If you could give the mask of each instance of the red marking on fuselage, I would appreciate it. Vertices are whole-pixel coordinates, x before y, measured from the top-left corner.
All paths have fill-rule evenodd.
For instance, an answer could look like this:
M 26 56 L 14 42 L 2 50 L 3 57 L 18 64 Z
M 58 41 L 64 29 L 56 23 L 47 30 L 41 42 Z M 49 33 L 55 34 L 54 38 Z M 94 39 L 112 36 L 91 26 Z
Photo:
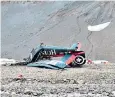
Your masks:
M 71 55 L 71 56 L 66 62 L 67 65 L 74 61 L 76 57 L 75 55 Z
M 63 57 L 65 55 L 63 54 L 58 54 L 54 55 L 51 56 L 55 57 Z
M 80 52 L 78 53 L 74 53 L 74 55 L 79 55 L 84 54 L 84 52 Z

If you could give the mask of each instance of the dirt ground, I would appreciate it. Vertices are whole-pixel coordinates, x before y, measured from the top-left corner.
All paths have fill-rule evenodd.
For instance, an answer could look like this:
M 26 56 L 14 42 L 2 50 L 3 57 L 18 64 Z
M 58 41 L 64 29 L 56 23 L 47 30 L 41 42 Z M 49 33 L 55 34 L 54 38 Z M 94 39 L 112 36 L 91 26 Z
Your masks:
M 25 66 L 1 66 L 1 97 L 115 97 L 115 64 L 102 64 L 98 65 L 92 64 L 86 64 L 81 68 L 67 68 L 64 70 L 54 70 L 42 68 L 29 67 Z M 19 80 L 19 75 L 23 75 L 22 76 Z

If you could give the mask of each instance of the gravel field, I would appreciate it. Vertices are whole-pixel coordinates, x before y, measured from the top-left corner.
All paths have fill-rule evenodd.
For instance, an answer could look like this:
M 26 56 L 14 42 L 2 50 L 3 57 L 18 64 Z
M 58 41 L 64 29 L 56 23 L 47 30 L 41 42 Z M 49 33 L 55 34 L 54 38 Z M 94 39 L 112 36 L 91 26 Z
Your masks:
M 55 70 L 31 67 L 21 66 L 1 66 L 1 96 L 4 97 L 115 97 L 115 64 L 103 64 L 99 65 L 91 64 L 86 64 L 81 68 L 67 68 L 64 70 Z M 20 79 L 17 77 L 20 75 L 24 76 Z

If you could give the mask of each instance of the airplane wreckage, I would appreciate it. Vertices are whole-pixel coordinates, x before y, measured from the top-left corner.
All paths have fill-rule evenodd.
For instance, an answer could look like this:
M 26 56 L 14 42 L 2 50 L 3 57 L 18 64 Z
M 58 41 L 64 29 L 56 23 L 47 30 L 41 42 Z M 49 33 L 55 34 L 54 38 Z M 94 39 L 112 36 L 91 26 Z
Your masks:
M 37 46 L 37 47 L 32 50 L 29 57 L 25 59 L 27 63 L 27 66 L 34 67 L 43 67 L 53 69 L 63 69 L 67 67 L 76 67 L 80 66 L 79 67 L 83 65 L 83 63 L 84 65 L 86 61 L 85 56 L 85 52 L 83 51 L 77 51 L 78 47 L 78 45 L 77 44 L 73 44 L 70 48 L 65 47 L 53 46 L 45 46 L 42 42 L 41 44 Z M 51 59 L 55 57 L 62 57 L 61 60 L 52 60 L 54 59 Z
M 45 45 L 42 43 L 41 44 L 37 46 L 37 47 L 32 50 L 29 56 L 30 57 L 23 59 L 26 61 L 24 62 L 16 62 L 16 63 L 14 62 L 15 60 L 12 61 L 12 60 L 5 59 L 1 60 L 1 63 L 4 64 L 21 65 L 26 65 L 30 67 L 43 67 L 53 69 L 63 69 L 67 67 L 79 67 L 83 66 L 86 62 L 85 53 L 84 51 L 80 51 L 81 45 L 80 43 L 76 44 L 76 43 L 71 46 L 70 48 L 66 47 L 53 46 L 49 46 Z M 93 31 L 98 31 L 102 30 L 110 24 L 110 22 L 108 22 L 103 24 L 92 26 L 88 25 L 88 30 L 92 32 Z M 61 60 L 52 60 L 54 59 L 51 59 L 55 57 L 62 57 Z M 6 60 L 6 64 L 5 62 Z
M 70 48 L 66 47 L 52 46 L 47 46 L 42 43 L 35 48 L 33 48 L 29 56 L 30 57 L 23 59 L 26 61 L 24 62 L 20 62 L 14 63 L 17 62 L 13 59 L 5 59 L 5 58 L 1 60 L 2 65 L 3 64 L 20 65 L 26 65 L 30 67 L 43 67 L 53 69 L 63 69 L 67 67 L 79 67 L 77 66 L 81 67 L 81 66 L 86 63 L 85 54 L 85 52 L 83 51 L 77 51 L 79 50 L 81 45 L 80 43 L 76 44 L 76 43 L 71 46 Z M 55 57 L 62 57 L 61 60 L 52 60 L 54 59 L 51 59 Z

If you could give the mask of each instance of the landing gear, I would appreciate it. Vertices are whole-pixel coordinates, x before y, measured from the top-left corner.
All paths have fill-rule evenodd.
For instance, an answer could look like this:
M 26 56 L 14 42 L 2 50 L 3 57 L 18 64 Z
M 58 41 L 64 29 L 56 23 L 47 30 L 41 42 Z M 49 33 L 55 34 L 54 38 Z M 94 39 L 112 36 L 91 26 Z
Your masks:
M 82 65 L 86 63 L 86 61 L 85 56 L 81 55 L 77 56 L 76 56 L 75 60 L 69 65 L 72 67 L 79 67 L 84 66 Z

